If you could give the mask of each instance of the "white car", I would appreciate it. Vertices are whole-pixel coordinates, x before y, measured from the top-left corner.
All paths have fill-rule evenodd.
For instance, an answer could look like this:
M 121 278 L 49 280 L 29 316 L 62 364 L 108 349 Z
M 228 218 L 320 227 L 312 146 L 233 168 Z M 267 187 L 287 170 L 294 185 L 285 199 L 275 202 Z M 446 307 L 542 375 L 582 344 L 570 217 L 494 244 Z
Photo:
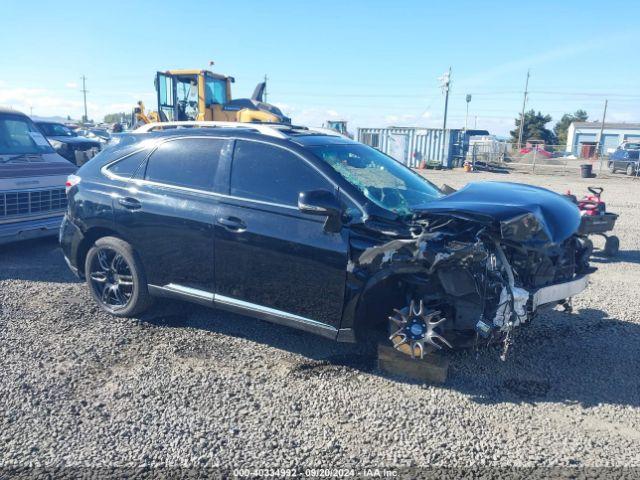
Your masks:
M 57 234 L 67 206 L 65 183 L 69 174 L 75 173 L 76 167 L 56 152 L 30 118 L 18 111 L 7 109 L 0 109 L 0 244 L 33 238 Z

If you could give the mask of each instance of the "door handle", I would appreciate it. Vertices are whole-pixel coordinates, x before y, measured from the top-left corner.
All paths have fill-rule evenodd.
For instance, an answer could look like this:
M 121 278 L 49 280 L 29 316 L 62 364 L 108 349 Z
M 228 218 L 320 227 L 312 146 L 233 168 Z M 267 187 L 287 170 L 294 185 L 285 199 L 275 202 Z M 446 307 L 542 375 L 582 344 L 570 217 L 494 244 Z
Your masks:
M 222 217 L 217 219 L 217 223 L 221 225 L 228 230 L 236 232 L 242 232 L 246 230 L 246 226 L 243 221 L 236 217 Z
M 136 199 L 129 197 L 118 198 L 118 203 L 124 207 L 130 210 L 136 210 L 141 208 L 142 206 L 140 202 Z

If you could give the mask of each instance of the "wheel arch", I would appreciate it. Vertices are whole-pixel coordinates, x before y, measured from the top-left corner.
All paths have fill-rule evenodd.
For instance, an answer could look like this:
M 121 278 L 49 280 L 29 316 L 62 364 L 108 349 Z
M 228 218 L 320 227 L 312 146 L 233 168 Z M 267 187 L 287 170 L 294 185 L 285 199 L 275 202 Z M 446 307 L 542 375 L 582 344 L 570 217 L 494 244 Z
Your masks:
M 410 283 L 408 275 L 424 272 L 423 268 L 388 269 L 378 272 L 367 281 L 358 297 L 353 320 L 353 328 L 357 340 L 365 340 L 379 330 L 379 326 L 385 326 L 388 318 L 394 308 L 403 308 L 407 302 L 408 287 Z M 386 328 L 381 330 L 386 333 Z
M 83 238 L 78 247 L 76 255 L 76 263 L 78 270 L 78 274 L 83 278 L 85 274 L 84 270 L 86 257 L 89 250 L 98 239 L 109 236 L 116 237 L 126 241 L 128 240 L 119 232 L 112 228 L 101 226 L 97 226 L 87 229 L 83 234 Z

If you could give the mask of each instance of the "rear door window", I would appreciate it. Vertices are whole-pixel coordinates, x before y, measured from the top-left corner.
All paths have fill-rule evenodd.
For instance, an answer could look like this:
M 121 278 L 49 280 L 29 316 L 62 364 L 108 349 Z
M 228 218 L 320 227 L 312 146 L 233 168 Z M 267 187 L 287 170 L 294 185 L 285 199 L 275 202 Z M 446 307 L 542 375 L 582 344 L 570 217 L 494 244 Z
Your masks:
M 284 149 L 258 142 L 237 140 L 235 148 L 231 172 L 230 193 L 234 196 L 290 206 L 297 206 L 299 192 L 322 189 L 332 191 L 334 186 L 316 170 L 299 157 Z
M 162 143 L 150 156 L 146 166 L 145 179 L 151 181 L 167 185 L 171 185 L 209 191 L 214 187 L 215 176 L 221 157 L 229 152 L 229 143 L 226 139 L 203 138 L 183 138 Z

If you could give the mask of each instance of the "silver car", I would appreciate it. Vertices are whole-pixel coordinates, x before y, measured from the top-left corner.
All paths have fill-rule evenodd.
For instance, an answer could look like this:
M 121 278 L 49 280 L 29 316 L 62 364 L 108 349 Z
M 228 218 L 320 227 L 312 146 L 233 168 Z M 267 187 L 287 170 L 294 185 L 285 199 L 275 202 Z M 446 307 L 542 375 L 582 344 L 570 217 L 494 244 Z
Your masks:
M 55 151 L 29 117 L 15 110 L 0 109 L 0 244 L 27 239 L 57 234 L 67 205 L 65 183 L 69 175 L 75 173 L 76 167 L 59 155 Z

